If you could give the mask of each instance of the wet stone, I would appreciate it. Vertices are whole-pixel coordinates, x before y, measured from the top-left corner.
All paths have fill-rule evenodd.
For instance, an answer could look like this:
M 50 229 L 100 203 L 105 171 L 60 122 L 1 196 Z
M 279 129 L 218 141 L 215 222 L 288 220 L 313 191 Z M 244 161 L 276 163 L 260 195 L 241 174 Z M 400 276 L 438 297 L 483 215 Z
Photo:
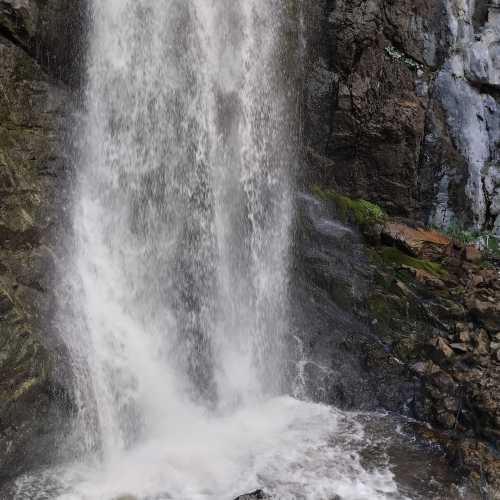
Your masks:
M 466 344 L 460 343 L 453 343 L 449 346 L 455 351 L 456 351 L 464 353 L 468 352 L 468 347 Z
M 477 262 L 481 261 L 482 257 L 482 254 L 480 250 L 474 245 L 470 245 L 466 247 L 465 252 L 465 257 L 467 261 L 472 262 Z
M 453 350 L 443 338 L 436 338 L 432 343 L 436 350 L 440 355 L 444 356 L 444 358 L 448 359 L 452 358 L 454 354 Z
M 475 346 L 476 344 L 475 352 L 476 354 L 481 356 L 483 355 L 487 355 L 489 352 L 489 337 L 485 330 L 480 330 L 474 340 Z
M 462 330 L 464 331 L 460 331 L 458 335 L 458 338 L 461 344 L 462 343 L 466 344 L 469 343 L 471 340 L 471 334 L 469 330 Z

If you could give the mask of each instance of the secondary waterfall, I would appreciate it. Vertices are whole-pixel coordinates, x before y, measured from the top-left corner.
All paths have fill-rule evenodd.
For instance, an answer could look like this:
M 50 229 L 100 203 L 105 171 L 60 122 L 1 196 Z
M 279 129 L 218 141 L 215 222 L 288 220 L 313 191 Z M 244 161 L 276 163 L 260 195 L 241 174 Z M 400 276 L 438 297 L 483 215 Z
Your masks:
M 329 408 L 284 396 L 290 387 L 288 275 L 294 163 L 298 161 L 294 75 L 300 53 L 300 2 L 288 0 L 92 0 L 84 124 L 79 131 L 81 153 L 77 167 L 73 224 L 75 244 L 67 273 L 71 282 L 72 314 L 61 314 L 61 325 L 72 360 L 76 400 L 74 432 L 65 447 L 67 459 L 63 465 L 17 479 L 15 499 L 106 500 L 128 499 L 227 500 L 262 486 L 278 500 L 373 499 L 403 498 L 385 461 L 366 469 L 359 452 L 367 441 L 358 418 Z

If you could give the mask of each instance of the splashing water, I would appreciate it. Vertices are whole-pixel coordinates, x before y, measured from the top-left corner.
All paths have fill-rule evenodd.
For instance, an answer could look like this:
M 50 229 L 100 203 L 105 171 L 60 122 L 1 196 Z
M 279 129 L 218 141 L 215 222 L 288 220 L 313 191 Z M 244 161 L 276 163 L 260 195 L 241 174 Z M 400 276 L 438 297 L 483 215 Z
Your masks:
M 355 418 L 333 409 L 280 396 L 286 388 L 287 274 L 292 212 L 291 194 L 295 153 L 293 80 L 284 69 L 300 51 L 300 19 L 296 19 L 299 2 L 276 0 L 93 0 L 86 96 L 86 124 L 81 133 L 81 148 L 74 214 L 76 249 L 72 262 L 74 318 L 63 325 L 73 362 L 78 415 L 70 444 L 73 460 L 66 466 L 17 479 L 15 499 L 100 500 L 126 499 L 224 500 L 263 486 L 278 499 L 403 499 L 387 466 L 365 469 L 359 455 L 364 430 Z
M 287 100 L 281 96 L 281 77 L 272 63 L 278 51 L 275 34 L 280 13 L 279 3 L 263 2 L 151 1 L 95 1 L 89 70 L 87 138 L 75 224 L 79 241 L 76 263 L 83 286 L 82 299 L 89 345 L 82 346 L 80 335 L 71 344 L 88 360 L 91 384 L 83 400 L 95 399 L 98 427 L 97 435 L 106 454 L 121 453 L 134 439 L 165 429 L 167 419 L 176 419 L 191 403 L 231 408 L 280 391 L 281 355 L 286 309 L 286 259 L 290 216 L 287 132 L 282 121 L 287 112 Z

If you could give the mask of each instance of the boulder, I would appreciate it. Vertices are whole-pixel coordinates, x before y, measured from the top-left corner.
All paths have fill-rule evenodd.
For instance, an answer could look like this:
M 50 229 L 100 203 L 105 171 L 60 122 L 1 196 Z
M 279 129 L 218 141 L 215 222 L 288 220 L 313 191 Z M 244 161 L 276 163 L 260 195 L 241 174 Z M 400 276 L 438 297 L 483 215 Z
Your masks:
M 431 344 L 434 348 L 439 358 L 443 358 L 447 360 L 451 359 L 454 355 L 454 351 L 446 341 L 443 338 L 439 337 L 432 340 Z
M 455 351 L 461 353 L 467 353 L 468 351 L 469 350 L 467 345 L 462 343 L 453 343 L 449 346 Z
M 465 303 L 470 313 L 487 329 L 492 332 L 496 332 L 500 327 L 500 301 L 493 295 L 486 295 L 479 292 L 475 291 L 466 298 Z
M 397 246 L 415 257 L 432 260 L 441 258 L 451 253 L 453 246 L 452 240 L 443 234 L 436 231 L 419 228 L 414 228 L 402 223 L 391 221 L 386 223 L 382 232 L 382 237 L 385 242 Z
M 475 354 L 480 356 L 484 356 L 488 354 L 490 349 L 490 344 L 489 337 L 485 330 L 479 330 L 474 338 L 475 350 Z
M 482 260 L 483 256 L 481 251 L 477 246 L 473 245 L 468 245 L 465 249 L 465 259 L 470 262 L 479 262 Z M 481 279 L 482 281 L 482 276 Z

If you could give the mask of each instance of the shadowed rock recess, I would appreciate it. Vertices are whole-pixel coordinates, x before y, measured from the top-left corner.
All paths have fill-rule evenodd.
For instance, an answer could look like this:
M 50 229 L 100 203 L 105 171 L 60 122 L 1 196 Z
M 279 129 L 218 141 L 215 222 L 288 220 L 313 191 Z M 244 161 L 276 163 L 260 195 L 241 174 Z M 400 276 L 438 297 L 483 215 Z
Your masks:
M 495 238 L 500 236 L 500 0 L 303 0 L 306 47 L 304 62 L 303 116 L 304 142 L 293 234 L 293 262 L 290 283 L 294 336 L 302 363 L 291 379 L 300 378 L 304 391 L 297 395 L 350 410 L 386 410 L 414 418 L 413 432 L 427 443 L 437 443 L 462 476 L 471 478 L 489 498 L 500 498 L 500 260 Z M 75 406 L 66 374 L 65 351 L 57 331 L 55 303 L 65 305 L 65 288 L 53 286 L 60 270 L 71 179 L 72 131 L 78 109 L 84 48 L 85 4 L 83 0 L 0 0 L 0 483 L 54 459 L 54 439 L 63 437 Z M 239 498 L 268 498 L 259 490 Z

